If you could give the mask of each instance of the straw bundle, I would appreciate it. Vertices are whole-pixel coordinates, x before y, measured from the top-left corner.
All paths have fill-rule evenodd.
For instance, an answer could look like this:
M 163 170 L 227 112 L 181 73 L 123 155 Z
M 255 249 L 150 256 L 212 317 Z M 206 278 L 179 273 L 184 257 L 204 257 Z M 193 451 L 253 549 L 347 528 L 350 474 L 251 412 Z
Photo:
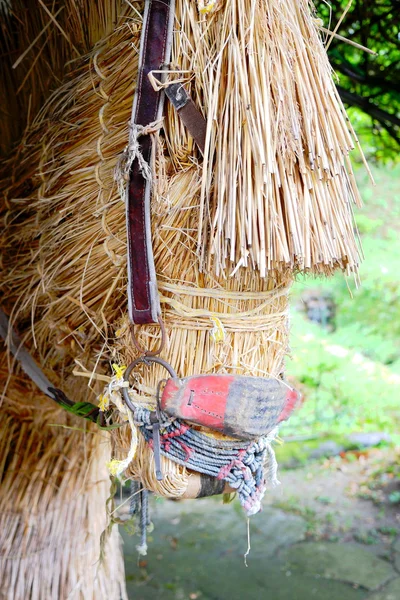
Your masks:
M 26 126 L 38 111 L 50 94 L 60 83 L 75 61 L 90 51 L 97 42 L 112 32 L 119 17 L 125 9 L 123 0 L 99 0 L 95 2 L 77 2 L 73 0 L 65 0 L 61 3 L 45 0 L 14 0 L 0 3 L 0 51 L 2 58 L 0 65 L 0 118 L 0 154 L 6 155 L 13 143 L 19 140 Z
M 202 268 L 228 275 L 240 265 L 258 269 L 262 277 L 272 270 L 290 268 L 328 274 L 336 267 L 356 272 L 359 261 L 359 253 L 354 236 L 351 204 L 360 202 L 348 155 L 357 142 L 333 82 L 331 69 L 316 26 L 308 0 L 247 0 L 239 2 L 206 2 L 213 12 L 199 21 L 193 1 L 181 3 L 178 17 L 182 32 L 175 37 L 175 56 L 179 69 L 192 75 L 192 93 L 199 105 L 204 106 L 208 125 L 208 135 L 200 198 L 200 226 L 197 236 Z M 183 133 L 175 115 L 170 113 L 171 131 L 178 131 L 181 142 Z
M 54 409 L 51 402 L 40 397 L 25 378 L 6 377 L 6 363 L 3 355 L 0 390 L 8 395 L 2 401 L 3 426 L 1 434 L 2 446 L 1 480 L 2 498 L 0 577 L 2 584 L 2 597 L 16 600 L 20 598 L 125 598 L 124 568 L 120 541 L 114 532 L 106 547 L 107 567 L 98 564 L 100 550 L 99 537 L 106 524 L 104 506 L 108 493 L 109 484 L 104 464 L 109 453 L 108 445 L 98 437 L 92 439 L 92 432 L 85 436 L 75 433 L 68 435 L 64 429 L 48 427 L 48 422 L 65 423 L 65 413 Z M 78 58 L 85 55 L 100 40 L 114 29 L 117 17 L 123 14 L 123 0 L 107 0 L 89 3 L 66 0 L 59 6 L 46 0 L 13 0 L 12 4 L 0 4 L 0 44 L 2 59 L 0 65 L 0 154 L 5 155 L 19 139 L 50 94 L 57 87 Z M 21 454 L 20 448 L 29 448 L 30 456 Z M 23 136 L 18 148 L 23 148 L 26 141 Z
M 0 568 L 2 588 L 1 598 L 16 600 L 27 598 L 31 600 L 58 600 L 62 598 L 86 599 L 95 598 L 125 598 L 124 568 L 118 531 L 113 532 L 107 543 L 107 565 L 99 564 L 100 536 L 106 525 L 104 506 L 110 491 L 104 463 L 108 452 L 109 439 L 94 428 L 83 430 L 81 421 L 69 418 L 48 399 L 42 396 L 27 379 L 14 375 L 3 400 L 0 436 L 0 482 L 2 493 L 0 499 Z M 1 390 L 5 387 L 9 374 L 6 357 L 4 352 L 1 357 L 0 378 Z M 72 425 L 72 430 L 51 424 Z
M 207 118 L 207 140 L 204 162 L 170 107 L 165 120 L 165 138 L 154 134 L 158 149 L 153 201 L 153 239 L 157 272 L 168 341 L 165 355 L 181 377 L 195 373 L 224 372 L 277 377 L 282 373 L 288 333 L 287 318 L 288 293 L 295 269 L 329 273 L 337 267 L 356 272 L 359 258 L 352 226 L 351 205 L 358 197 L 347 154 L 354 145 L 332 81 L 330 69 L 306 0 L 235 0 L 214 4 L 214 9 L 200 16 L 195 1 L 178 0 L 172 70 L 183 71 L 193 98 Z M 87 376 L 90 384 L 104 379 L 111 363 L 127 364 L 137 354 L 127 329 L 125 213 L 114 177 L 115 167 L 128 139 L 128 126 L 138 65 L 141 3 L 132 2 L 132 11 L 111 36 L 95 47 L 88 61 L 74 71 L 69 81 L 59 88 L 33 122 L 19 160 L 12 164 L 13 181 L 6 191 L 7 203 L 4 301 L 13 319 L 24 329 L 38 361 L 62 374 L 64 389 L 72 394 L 78 383 L 71 374 Z M 181 496 L 189 478 L 185 468 L 166 465 L 167 483 L 150 485 L 161 493 Z M 164 373 L 156 369 L 138 374 L 136 390 L 144 402 L 154 402 L 154 385 Z M 151 450 L 140 442 L 138 457 L 128 468 L 127 474 L 151 480 Z M 124 459 L 132 441 L 127 426 L 113 433 L 115 457 Z M 157 345 L 158 329 L 144 327 L 137 336 L 145 347 Z

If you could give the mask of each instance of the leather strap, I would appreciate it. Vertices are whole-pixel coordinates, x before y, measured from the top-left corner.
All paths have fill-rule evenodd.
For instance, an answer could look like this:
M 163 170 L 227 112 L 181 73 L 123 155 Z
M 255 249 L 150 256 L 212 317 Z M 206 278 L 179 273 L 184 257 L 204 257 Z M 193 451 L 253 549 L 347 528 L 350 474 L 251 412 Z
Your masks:
M 44 394 L 54 400 L 63 408 L 75 415 L 83 417 L 99 424 L 100 412 L 98 407 L 88 402 L 74 402 L 69 399 L 62 390 L 55 388 L 44 373 L 36 363 L 28 351 L 24 346 L 22 341 L 14 330 L 10 327 L 9 320 L 6 314 L 0 308 L 0 336 L 4 341 L 9 350 L 20 364 L 23 370 Z
M 151 161 L 152 144 L 150 135 L 142 135 L 139 139 L 140 144 L 141 162 L 136 157 L 131 168 L 128 189 L 127 216 L 128 244 L 128 303 L 130 318 L 135 324 L 146 324 L 159 322 L 160 306 L 152 247 L 150 210 L 151 190 L 151 178 L 143 167 L 143 161 L 149 165 Z M 170 60 L 173 26 L 175 11 L 175 0 L 146 0 L 143 21 L 139 61 L 139 72 L 132 113 L 131 126 L 131 145 L 135 144 L 140 127 L 146 127 L 158 120 L 162 115 L 164 92 L 154 90 L 148 78 L 148 72 L 159 69 Z
M 202 154 L 204 153 L 207 125 L 206 121 L 198 109 L 190 96 L 180 83 L 172 83 L 165 88 L 166 95 L 177 112 L 177 113 L 198 146 Z

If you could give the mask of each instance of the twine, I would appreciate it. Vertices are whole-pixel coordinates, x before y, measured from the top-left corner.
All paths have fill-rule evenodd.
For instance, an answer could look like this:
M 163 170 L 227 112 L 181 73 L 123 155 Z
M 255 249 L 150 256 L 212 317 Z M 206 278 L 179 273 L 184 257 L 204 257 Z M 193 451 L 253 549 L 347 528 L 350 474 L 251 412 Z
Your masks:
M 153 172 L 155 174 L 154 163 L 157 152 L 152 151 L 152 161 L 153 165 L 150 165 L 144 158 L 140 148 L 139 139 L 142 136 L 151 135 L 154 151 L 157 147 L 157 135 L 163 124 L 163 118 L 144 126 L 130 122 L 130 129 L 129 142 L 124 151 L 117 164 L 115 172 L 115 179 L 117 183 L 121 198 L 125 201 L 126 195 L 126 186 L 130 176 L 131 167 L 135 160 L 138 160 L 140 171 L 145 180 L 151 183 L 153 180 Z
M 247 301 L 264 299 L 272 301 L 280 297 L 288 295 L 291 284 L 282 284 L 276 287 L 272 290 L 262 291 L 254 291 L 252 292 L 243 290 L 237 291 L 227 290 L 223 288 L 210 288 L 196 287 L 189 285 L 168 283 L 160 280 L 158 283 L 159 290 L 163 290 L 178 295 L 194 296 L 202 298 L 206 297 L 221 300 L 232 300 Z
M 268 307 L 272 307 L 275 301 L 289 293 L 290 286 L 286 285 L 266 292 L 239 292 L 210 288 L 196 288 L 192 286 L 163 283 L 159 283 L 159 289 L 172 293 L 176 296 L 184 296 L 215 299 L 233 310 L 231 312 L 220 310 L 206 310 L 202 308 L 193 308 L 173 297 L 160 294 L 160 303 L 169 307 L 164 310 L 164 318 L 168 327 L 193 330 L 209 330 L 211 325 L 213 332 L 219 327 L 219 335 L 223 331 L 234 333 L 248 331 L 257 332 L 275 331 L 282 326 L 286 327 L 289 312 L 288 308 L 279 312 L 267 313 L 265 312 Z M 259 302 L 258 306 L 244 310 L 239 310 L 228 302 L 237 300 L 242 303 Z M 277 342 L 273 338 L 269 341 Z

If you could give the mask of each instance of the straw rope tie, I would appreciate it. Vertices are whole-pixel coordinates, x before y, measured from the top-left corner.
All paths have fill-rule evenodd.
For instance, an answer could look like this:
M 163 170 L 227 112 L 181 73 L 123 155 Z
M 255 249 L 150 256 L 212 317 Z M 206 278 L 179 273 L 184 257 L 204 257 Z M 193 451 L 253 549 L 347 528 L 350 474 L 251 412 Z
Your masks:
M 98 118 L 101 129 L 101 133 L 97 140 L 96 149 L 97 154 L 100 160 L 95 167 L 95 175 L 96 181 L 99 187 L 99 194 L 103 201 L 103 207 L 101 221 L 101 225 L 103 230 L 107 236 L 103 243 L 103 247 L 106 254 L 115 267 L 119 267 L 125 263 L 126 258 L 118 254 L 110 248 L 110 242 L 116 237 L 110 233 L 106 223 L 106 216 L 109 211 L 108 206 L 103 199 L 105 186 L 101 174 L 101 169 L 104 168 L 107 162 L 104 156 L 102 147 L 106 136 L 110 134 L 110 130 L 107 126 L 105 119 L 105 111 L 110 105 L 110 100 L 108 95 L 104 88 L 107 79 L 106 75 L 102 72 L 98 62 L 98 58 L 102 51 L 100 48 L 93 56 L 93 67 L 100 80 L 98 86 L 99 94 L 105 101 L 103 105 L 99 107 Z
M 101 195 L 103 194 L 104 185 L 100 175 L 100 170 L 103 165 L 104 167 L 105 159 L 102 150 L 102 145 L 105 135 L 109 133 L 109 130 L 106 125 L 104 119 L 104 112 L 109 103 L 109 97 L 103 88 L 104 84 L 106 80 L 106 76 L 102 72 L 98 64 L 97 60 L 102 50 L 98 50 L 93 57 L 93 66 L 97 75 L 100 79 L 98 86 L 98 90 L 100 95 L 105 101 L 102 106 L 100 106 L 98 113 L 98 118 L 102 133 L 97 139 L 96 150 L 100 159 L 95 168 L 95 174 L 96 180 L 99 186 Z
M 250 323 L 253 330 L 274 332 L 281 327 L 286 327 L 289 309 L 278 312 L 268 313 L 264 312 L 273 305 L 273 303 L 289 293 L 289 285 L 267 292 L 243 292 L 239 293 L 218 289 L 194 288 L 190 286 L 160 283 L 159 288 L 175 295 L 175 297 L 160 295 L 160 303 L 169 306 L 165 311 L 165 317 L 167 322 L 178 328 L 187 328 L 197 330 L 210 330 L 210 320 L 212 324 L 211 334 L 215 341 L 224 341 L 226 332 L 238 332 L 249 329 Z M 234 308 L 235 312 L 208 310 L 201 308 L 194 308 L 176 299 L 176 296 L 183 296 L 216 299 L 228 307 Z M 238 300 L 244 303 L 259 301 L 258 306 L 244 310 L 238 310 L 228 302 Z
M 119 161 L 116 169 L 115 178 L 118 184 L 121 197 L 125 202 L 126 194 L 126 184 L 129 179 L 130 170 L 134 161 L 138 160 L 140 170 L 143 176 L 147 181 L 152 182 L 153 178 L 153 169 L 144 158 L 140 149 L 139 138 L 142 136 L 152 135 L 153 146 L 155 143 L 155 136 L 163 125 L 163 118 L 144 126 L 130 122 L 130 136 L 129 143 Z

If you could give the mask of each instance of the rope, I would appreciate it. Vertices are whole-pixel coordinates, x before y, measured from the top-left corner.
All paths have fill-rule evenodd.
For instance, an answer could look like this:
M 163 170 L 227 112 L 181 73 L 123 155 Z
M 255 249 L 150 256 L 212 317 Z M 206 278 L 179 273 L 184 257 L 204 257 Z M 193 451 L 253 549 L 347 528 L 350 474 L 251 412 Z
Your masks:
M 239 440 L 223 440 L 210 437 L 194 429 L 186 423 L 178 419 L 171 420 L 165 414 L 161 413 L 160 434 L 161 454 L 177 463 L 194 471 L 224 480 L 237 491 L 240 502 L 248 516 L 255 514 L 261 509 L 261 501 L 264 495 L 267 482 L 273 485 L 277 485 L 277 465 L 274 452 L 271 444 L 277 433 L 276 429 L 272 430 L 268 435 L 250 443 Z M 134 422 L 139 428 L 149 446 L 153 449 L 153 429 L 150 419 L 150 410 L 138 405 L 134 415 Z M 268 459 L 268 469 L 264 473 L 264 465 Z
M 251 330 L 255 332 L 272 332 L 269 341 L 272 343 L 276 342 L 276 333 L 281 327 L 285 328 L 289 313 L 287 308 L 281 311 L 268 312 L 280 298 L 288 296 L 290 286 L 283 284 L 273 290 L 256 292 L 240 292 L 215 288 L 203 288 L 180 284 L 172 284 L 167 282 L 159 281 L 160 301 L 165 307 L 164 312 L 164 318 L 168 325 L 177 329 L 204 330 L 210 330 L 210 321 L 214 323 L 215 331 L 215 319 L 219 322 L 218 340 L 225 339 L 224 332 L 233 333 Z M 186 297 L 217 300 L 222 305 L 220 310 L 208 310 L 203 307 L 197 308 L 188 305 L 184 299 Z M 246 309 L 238 309 L 237 301 Z
M 149 512 L 148 492 L 139 481 L 132 480 L 130 489 L 131 495 L 130 507 L 129 511 L 131 516 L 136 516 L 138 517 L 140 532 L 140 544 L 136 547 L 139 554 L 143 556 L 147 555 L 147 530 L 150 525 Z
M 270 300 L 271 302 L 282 296 L 286 296 L 290 290 L 290 285 L 286 285 L 282 284 L 269 291 L 241 291 L 227 290 L 221 287 L 212 288 L 196 287 L 192 285 L 174 284 L 169 282 L 165 282 L 161 280 L 158 284 L 159 289 L 178 295 L 194 296 L 202 298 L 206 297 L 221 300 L 234 300 L 247 301 L 254 300 L 258 301 L 263 300 Z
M 146 181 L 152 182 L 154 170 L 144 158 L 140 148 L 139 139 L 142 136 L 151 135 L 152 138 L 153 150 L 156 145 L 156 136 L 163 125 L 163 119 L 158 120 L 145 126 L 133 123 L 130 124 L 130 130 L 129 143 L 125 149 L 117 164 L 115 172 L 115 179 L 117 183 L 121 198 L 125 201 L 126 193 L 126 186 L 129 179 L 131 168 L 133 163 L 137 158 L 141 173 Z M 155 160 L 155 153 L 152 152 L 153 160 Z
M 130 504 L 129 509 L 129 515 L 133 516 L 137 515 L 140 509 L 140 500 L 139 496 L 140 488 L 140 482 L 135 480 L 131 480 L 130 492 L 131 496 Z
M 140 544 L 136 547 L 139 554 L 143 556 L 147 555 L 147 527 L 149 523 L 148 498 L 148 491 L 141 486 L 140 495 L 140 528 L 141 540 Z

